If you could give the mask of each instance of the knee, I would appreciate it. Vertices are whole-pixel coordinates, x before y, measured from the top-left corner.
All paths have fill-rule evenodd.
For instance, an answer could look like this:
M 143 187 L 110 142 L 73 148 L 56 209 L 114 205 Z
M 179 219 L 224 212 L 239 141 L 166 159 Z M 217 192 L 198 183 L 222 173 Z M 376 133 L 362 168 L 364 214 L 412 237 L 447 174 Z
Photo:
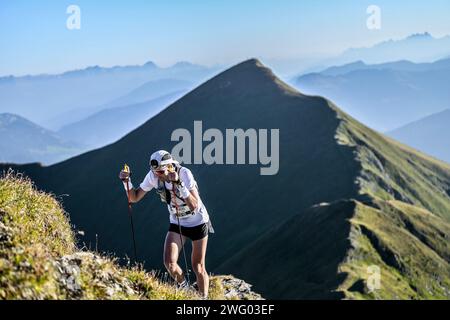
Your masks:
M 198 274 L 205 275 L 207 273 L 206 270 L 205 265 L 202 263 L 198 263 L 194 264 L 193 268 L 195 273 Z

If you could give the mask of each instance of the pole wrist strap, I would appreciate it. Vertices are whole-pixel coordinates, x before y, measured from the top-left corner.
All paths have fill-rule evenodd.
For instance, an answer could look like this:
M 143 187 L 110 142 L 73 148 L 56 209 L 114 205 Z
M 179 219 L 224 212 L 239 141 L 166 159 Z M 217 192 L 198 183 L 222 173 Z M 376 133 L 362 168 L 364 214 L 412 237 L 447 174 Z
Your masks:
M 132 190 L 133 188 L 133 186 L 131 182 L 131 178 L 130 180 L 129 178 L 127 182 L 123 182 L 124 188 L 127 192 L 127 184 L 128 186 L 128 190 Z

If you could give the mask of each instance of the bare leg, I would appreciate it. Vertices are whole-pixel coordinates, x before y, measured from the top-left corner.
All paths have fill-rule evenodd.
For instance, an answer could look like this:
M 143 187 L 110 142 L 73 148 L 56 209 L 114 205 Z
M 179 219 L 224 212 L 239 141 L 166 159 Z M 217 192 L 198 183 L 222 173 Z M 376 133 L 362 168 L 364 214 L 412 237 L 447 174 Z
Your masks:
M 205 259 L 208 239 L 208 235 L 205 238 L 198 240 L 192 242 L 192 263 L 193 269 L 196 275 L 198 288 L 199 288 L 199 293 L 204 297 L 208 297 L 209 283 L 209 277 L 205 267 Z
M 173 279 L 180 283 L 184 281 L 184 277 L 183 272 L 177 262 L 178 261 L 179 253 L 182 248 L 180 234 L 173 232 L 169 231 L 166 236 L 164 248 L 164 264 L 169 273 Z M 184 244 L 186 239 L 183 235 L 183 242 Z

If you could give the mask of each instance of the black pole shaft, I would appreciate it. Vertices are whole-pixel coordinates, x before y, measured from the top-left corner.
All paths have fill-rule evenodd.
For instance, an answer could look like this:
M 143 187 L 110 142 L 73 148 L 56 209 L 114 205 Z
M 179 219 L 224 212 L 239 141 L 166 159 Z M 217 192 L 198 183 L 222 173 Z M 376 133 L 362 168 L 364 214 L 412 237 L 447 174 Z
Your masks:
M 186 273 L 188 284 L 189 285 L 190 285 L 190 281 L 189 272 L 186 255 L 184 246 L 183 239 L 180 222 L 179 216 L 177 215 L 178 224 L 179 228 L 179 232 L 180 236 L 181 244 L 183 252 L 184 259 L 185 265 Z
M 126 184 L 127 188 L 128 207 L 129 217 L 130 215 L 130 220 L 132 235 L 133 244 L 134 252 L 134 261 L 137 262 L 137 252 L 136 247 L 135 236 L 133 220 L 132 213 L 132 208 L 129 193 L 129 189 L 128 180 Z

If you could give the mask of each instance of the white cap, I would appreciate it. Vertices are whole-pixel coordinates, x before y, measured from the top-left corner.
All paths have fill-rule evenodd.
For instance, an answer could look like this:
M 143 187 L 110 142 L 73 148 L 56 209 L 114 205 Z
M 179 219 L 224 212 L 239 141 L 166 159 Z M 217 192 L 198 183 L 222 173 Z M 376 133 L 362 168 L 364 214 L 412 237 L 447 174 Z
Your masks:
M 160 167 L 165 166 L 169 164 L 178 164 L 178 161 L 175 160 L 170 153 L 164 150 L 158 150 L 151 155 L 149 165 L 154 169 L 156 169 Z

